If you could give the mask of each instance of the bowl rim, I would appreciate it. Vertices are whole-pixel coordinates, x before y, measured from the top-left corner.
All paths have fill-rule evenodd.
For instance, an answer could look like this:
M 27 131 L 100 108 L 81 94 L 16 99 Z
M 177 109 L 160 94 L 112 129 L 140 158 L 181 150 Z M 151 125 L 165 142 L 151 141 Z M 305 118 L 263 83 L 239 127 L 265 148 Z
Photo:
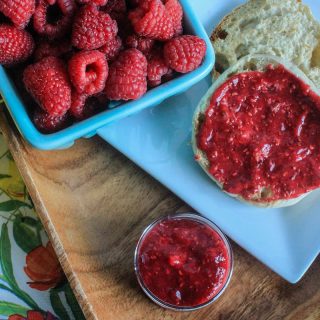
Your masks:
M 215 60 L 215 54 L 209 38 L 204 28 L 190 4 L 191 0 L 179 0 L 184 10 L 184 17 L 190 33 L 198 36 L 205 40 L 207 47 L 206 55 L 202 64 L 195 70 L 189 73 L 180 75 L 176 78 L 155 88 L 148 91 L 144 96 L 137 100 L 125 102 L 120 108 L 107 109 L 94 116 L 80 122 L 74 124 L 69 127 L 52 134 L 43 134 L 35 127 L 19 94 L 13 83 L 3 67 L 0 65 L 0 92 L 9 112 L 22 136 L 32 145 L 38 149 L 47 150 L 70 147 L 76 139 L 83 137 L 90 137 L 95 134 L 98 129 L 116 120 L 121 119 L 146 108 L 151 107 L 172 96 L 186 90 L 209 74 L 213 67 Z
M 184 311 L 182 312 L 194 311 L 205 307 L 211 304 L 217 300 L 221 296 L 228 286 L 230 282 L 233 273 L 234 261 L 234 257 L 232 248 L 230 243 L 228 239 L 217 225 L 210 220 L 200 215 L 190 212 L 183 213 L 177 213 L 173 214 L 163 217 L 158 218 L 148 225 L 143 231 L 139 239 L 134 252 L 134 269 L 137 280 L 140 286 L 143 291 L 153 302 L 162 307 L 170 310 L 177 311 Z M 184 219 L 196 221 L 206 225 L 215 231 L 221 238 L 227 249 L 230 265 L 228 271 L 228 275 L 226 280 L 223 286 L 217 294 L 212 298 L 208 301 L 202 304 L 195 306 L 176 306 L 163 301 L 153 294 L 145 285 L 139 271 L 138 256 L 139 258 L 139 250 L 141 246 L 143 241 L 149 232 L 157 225 L 162 221 L 166 220 L 169 219 Z

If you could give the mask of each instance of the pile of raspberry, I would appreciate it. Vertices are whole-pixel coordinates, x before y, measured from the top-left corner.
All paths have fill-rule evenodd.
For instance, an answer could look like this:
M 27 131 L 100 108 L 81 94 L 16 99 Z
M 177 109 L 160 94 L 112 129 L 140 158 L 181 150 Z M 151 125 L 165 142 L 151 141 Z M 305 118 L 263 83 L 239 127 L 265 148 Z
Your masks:
M 178 73 L 186 73 L 195 69 L 202 63 L 206 50 L 205 41 L 193 35 L 183 35 L 183 10 L 178 0 L 0 0 L 0 64 L 9 67 L 14 67 L 13 71 L 23 83 L 24 88 L 33 99 L 32 116 L 35 125 L 41 132 L 50 133 L 60 130 L 76 121 L 81 121 L 101 111 L 112 100 L 134 100 L 140 98 L 149 89 L 157 86 L 171 79 Z

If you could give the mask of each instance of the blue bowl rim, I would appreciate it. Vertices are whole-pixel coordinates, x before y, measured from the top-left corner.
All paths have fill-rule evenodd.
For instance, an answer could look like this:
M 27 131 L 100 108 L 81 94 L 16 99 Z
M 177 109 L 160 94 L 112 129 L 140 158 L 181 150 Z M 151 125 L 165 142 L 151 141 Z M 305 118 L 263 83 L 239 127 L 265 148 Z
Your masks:
M 204 28 L 194 12 L 189 0 L 179 0 L 184 10 L 184 18 L 189 25 L 192 33 L 205 40 L 207 47 L 206 57 L 200 67 L 189 73 L 180 75 L 176 78 L 149 91 L 141 98 L 137 100 L 127 102 L 116 108 L 112 109 L 108 109 L 90 118 L 74 124 L 58 132 L 50 134 L 42 134 L 33 124 L 28 113 L 19 96 L 15 91 L 15 87 L 2 66 L 0 66 L 0 92 L 17 127 L 24 138 L 33 146 L 39 149 L 48 150 L 63 148 L 72 145 L 76 139 L 95 134 L 98 129 L 112 122 L 133 114 L 146 108 L 151 107 L 174 95 L 182 92 L 198 82 L 210 73 L 214 65 L 215 59 L 214 51 L 209 38 Z

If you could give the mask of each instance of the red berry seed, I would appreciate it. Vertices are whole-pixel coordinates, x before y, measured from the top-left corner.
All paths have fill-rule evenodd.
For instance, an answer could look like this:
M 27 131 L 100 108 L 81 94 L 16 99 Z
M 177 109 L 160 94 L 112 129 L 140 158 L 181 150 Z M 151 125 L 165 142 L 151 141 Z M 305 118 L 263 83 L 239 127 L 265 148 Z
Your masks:
M 32 37 L 27 31 L 18 29 L 14 26 L 2 24 L 0 27 L 0 64 L 7 65 L 11 65 L 23 62 L 30 57 L 34 49 L 34 42 Z
M 84 49 L 88 50 L 97 49 L 110 42 L 116 37 L 118 30 L 116 21 L 112 20 L 109 14 L 98 10 L 97 5 L 89 4 L 84 6 L 79 10 L 77 14 L 73 25 L 72 36 L 72 44 L 79 49 Z
M 190 35 L 184 35 L 172 39 L 164 44 L 164 56 L 167 63 L 172 69 L 178 72 L 182 73 L 186 73 L 192 71 L 197 68 L 202 62 L 206 52 L 206 44 L 204 40 L 196 36 Z
M 24 83 L 27 90 L 43 110 L 53 116 L 61 116 L 67 112 L 71 105 L 71 86 L 65 66 L 63 61 L 55 57 L 47 57 L 36 63 L 28 66 L 24 71 L 23 78 Z
M 90 95 L 96 94 L 100 92 L 104 89 L 106 80 L 108 75 L 108 66 L 105 55 L 99 51 L 96 50 L 92 51 L 82 51 L 74 54 L 70 60 L 68 65 L 69 75 L 72 83 L 78 92 L 83 94 Z
M 128 100 L 140 98 L 147 90 L 147 61 L 144 55 L 138 49 L 129 49 L 121 52 L 116 61 L 111 64 L 109 71 L 109 76 L 106 83 L 105 93 L 108 99 L 113 100 Z
M 29 22 L 35 10 L 35 0 L 0 0 L 0 12 L 1 12 L 11 20 L 16 27 L 23 29 Z

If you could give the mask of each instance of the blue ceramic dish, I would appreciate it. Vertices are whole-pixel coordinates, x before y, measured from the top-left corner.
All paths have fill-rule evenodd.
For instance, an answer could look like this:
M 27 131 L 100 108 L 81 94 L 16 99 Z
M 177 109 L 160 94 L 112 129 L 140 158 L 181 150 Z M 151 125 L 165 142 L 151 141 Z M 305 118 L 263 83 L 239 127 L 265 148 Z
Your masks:
M 94 135 L 98 129 L 116 120 L 118 120 L 133 114 L 146 108 L 160 104 L 163 100 L 185 91 L 205 77 L 211 70 L 214 64 L 215 58 L 213 50 L 208 37 L 201 23 L 190 6 L 189 0 L 179 0 L 184 10 L 184 21 L 186 33 L 197 35 L 206 41 L 207 45 L 207 54 L 201 66 L 197 69 L 190 73 L 179 76 L 171 81 L 149 91 L 139 100 L 127 102 L 117 107 L 109 109 L 81 122 L 76 123 L 69 127 L 56 133 L 48 134 L 43 134 L 39 132 L 32 122 L 25 106 L 19 96 L 19 93 L 14 86 L 4 68 L 0 66 L 0 92 L 15 123 L 21 134 L 30 144 L 39 149 L 47 150 L 70 147 L 76 139 L 83 137 L 90 137 Z

